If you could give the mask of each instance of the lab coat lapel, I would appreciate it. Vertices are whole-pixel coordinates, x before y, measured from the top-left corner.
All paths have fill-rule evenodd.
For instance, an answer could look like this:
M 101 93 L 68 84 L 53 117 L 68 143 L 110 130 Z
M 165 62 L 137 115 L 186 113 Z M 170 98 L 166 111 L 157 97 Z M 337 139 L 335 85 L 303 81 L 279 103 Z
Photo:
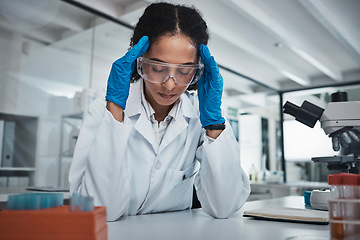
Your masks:
M 174 122 L 174 118 L 167 128 L 164 136 L 160 146 L 160 151 L 161 151 L 178 136 L 183 130 L 187 128 L 188 124 L 183 115 L 180 115 Z M 179 115 L 181 112 L 180 110 Z
M 137 115 L 138 117 L 134 125 L 134 129 L 148 141 L 152 146 L 156 154 L 158 150 L 158 145 L 153 128 L 152 127 L 151 122 L 147 117 L 146 113 L 141 103 L 142 79 L 138 80 L 138 81 L 131 85 L 129 96 L 127 102 L 127 106 L 125 110 L 126 115 L 130 118 L 134 119 Z
M 151 144 L 153 148 L 155 153 L 159 152 L 158 151 L 158 145 L 153 128 L 151 124 L 151 122 L 147 117 L 145 112 L 143 111 L 140 115 L 139 119 L 136 122 L 134 126 L 135 130 L 137 131 Z
M 198 117 L 194 109 L 194 107 L 191 103 L 186 93 L 184 93 L 181 97 L 180 109 L 177 115 L 176 119 L 173 119 L 167 128 L 166 132 L 160 146 L 160 152 L 180 134 L 188 127 L 188 122 L 187 120 L 191 118 L 196 118 Z

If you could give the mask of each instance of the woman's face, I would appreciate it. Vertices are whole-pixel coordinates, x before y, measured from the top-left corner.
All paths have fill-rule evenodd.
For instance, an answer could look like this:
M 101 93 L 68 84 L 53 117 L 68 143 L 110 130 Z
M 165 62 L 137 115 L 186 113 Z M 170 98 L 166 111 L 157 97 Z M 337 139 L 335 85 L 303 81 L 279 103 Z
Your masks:
M 189 38 L 181 34 L 175 35 L 166 35 L 159 38 L 156 42 L 152 43 L 149 49 L 143 56 L 149 59 L 161 62 L 173 64 L 197 64 L 197 51 L 195 47 L 191 42 Z M 155 110 L 157 105 L 166 106 L 170 106 L 176 101 L 187 88 L 189 86 L 181 86 L 177 85 L 171 76 L 166 82 L 160 83 L 155 83 L 144 81 L 145 85 L 145 92 L 146 98 Z

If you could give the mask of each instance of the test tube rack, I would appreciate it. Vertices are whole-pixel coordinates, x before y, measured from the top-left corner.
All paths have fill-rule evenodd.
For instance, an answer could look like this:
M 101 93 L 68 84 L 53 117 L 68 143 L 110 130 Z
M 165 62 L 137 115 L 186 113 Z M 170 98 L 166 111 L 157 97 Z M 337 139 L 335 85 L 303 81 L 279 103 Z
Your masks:
M 104 206 L 94 207 L 94 211 L 70 211 L 70 207 L 66 205 L 56 207 L 37 210 L 0 210 L 0 239 L 3 240 L 59 240 L 107 240 L 107 232 L 106 209 Z

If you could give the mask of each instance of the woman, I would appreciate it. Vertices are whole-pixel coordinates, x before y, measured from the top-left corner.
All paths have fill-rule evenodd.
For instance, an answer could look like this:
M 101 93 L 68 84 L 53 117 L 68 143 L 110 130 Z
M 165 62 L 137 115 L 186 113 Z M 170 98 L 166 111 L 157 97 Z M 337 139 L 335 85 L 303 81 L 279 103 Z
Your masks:
M 221 115 L 222 79 L 218 67 L 207 46 L 209 37 L 206 24 L 200 15 L 195 9 L 184 6 L 165 3 L 155 3 L 148 6 L 136 25 L 131 42 L 131 49 L 121 58 L 114 62 L 108 80 L 106 100 L 96 100 L 90 107 L 80 132 L 69 176 L 71 192 L 78 192 L 83 195 L 94 196 L 94 205 L 106 205 L 108 221 L 118 220 L 121 216 L 180 210 L 190 208 L 192 203 L 193 183 L 204 211 L 215 218 L 227 218 L 241 207 L 249 196 L 250 186 L 247 177 L 240 165 L 239 148 L 230 126 Z M 189 90 L 197 88 L 197 93 Z

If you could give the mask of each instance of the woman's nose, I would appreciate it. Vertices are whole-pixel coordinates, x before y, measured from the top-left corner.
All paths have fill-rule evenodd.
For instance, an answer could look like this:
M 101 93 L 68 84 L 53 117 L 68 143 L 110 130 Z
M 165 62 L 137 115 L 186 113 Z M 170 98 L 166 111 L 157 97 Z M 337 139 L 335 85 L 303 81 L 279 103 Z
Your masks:
M 163 83 L 163 86 L 170 91 L 174 89 L 176 87 L 176 83 L 174 78 L 173 76 L 169 76 L 167 80 Z

